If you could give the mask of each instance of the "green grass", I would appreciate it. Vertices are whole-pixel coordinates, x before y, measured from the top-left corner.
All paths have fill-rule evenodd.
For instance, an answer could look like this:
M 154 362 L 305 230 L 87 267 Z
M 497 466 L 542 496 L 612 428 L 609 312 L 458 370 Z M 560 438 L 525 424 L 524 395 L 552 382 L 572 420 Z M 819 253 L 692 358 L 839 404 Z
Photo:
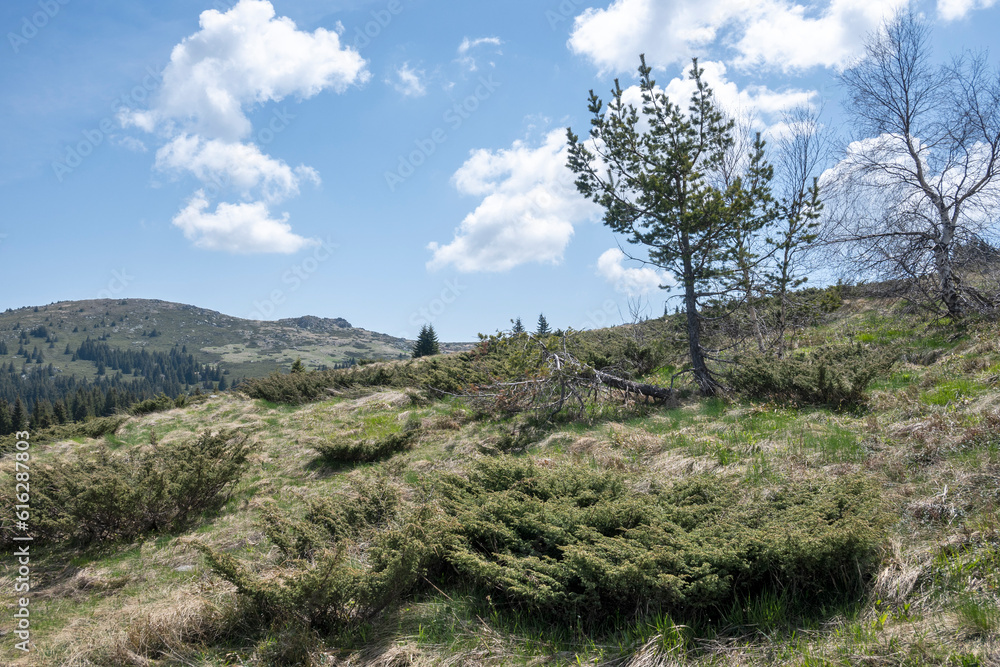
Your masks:
M 992 323 L 970 324 L 967 331 L 927 325 L 907 316 L 849 315 L 797 333 L 802 342 L 823 346 L 852 330 L 875 346 L 930 352 L 926 361 L 903 362 L 873 386 L 880 392 L 870 405 L 849 414 L 822 408 L 795 409 L 728 399 L 683 398 L 679 406 L 641 406 L 633 411 L 593 404 L 583 420 L 539 421 L 513 460 L 534 462 L 541 475 L 567 469 L 621 475 L 637 503 L 680 484 L 731 485 L 737 494 L 719 510 L 721 518 L 757 502 L 780 502 L 780 491 L 806 484 L 822 489 L 854 474 L 873 485 L 892 522 L 877 565 L 888 581 L 883 591 L 873 578 L 847 599 L 804 594 L 794 586 L 752 588 L 701 617 L 664 613 L 595 613 L 599 628 L 558 622 L 505 599 L 498 587 L 456 584 L 452 566 L 429 569 L 403 603 L 348 631 L 303 633 L 283 621 L 250 632 L 245 625 L 221 626 L 207 614 L 198 624 L 212 635 L 180 644 L 151 664 L 269 664 L 279 664 L 297 648 L 314 650 L 313 659 L 364 662 L 366 654 L 390 660 L 394 650 L 421 664 L 517 665 L 670 664 L 684 667 L 771 664 L 783 667 L 887 665 L 986 666 L 1000 639 L 1000 544 L 995 471 L 1000 462 L 1000 441 L 986 417 L 995 410 L 997 386 L 986 382 L 1000 367 L 992 357 L 972 368 L 968 348 L 948 356 L 949 350 L 994 339 L 1000 327 Z M 375 389 L 365 389 L 297 407 L 226 396 L 184 409 L 138 417 L 103 438 L 119 453 L 147 445 L 152 431 L 163 441 L 219 423 L 259 424 L 260 451 L 227 504 L 181 534 L 153 534 L 135 542 L 77 550 L 41 549 L 33 563 L 39 575 L 37 665 L 92 660 L 145 614 L 170 608 L 173 599 L 210 600 L 226 618 L 240 618 L 234 595 L 186 544 L 196 538 L 248 563 L 256 575 L 279 577 L 288 564 L 263 532 L 258 509 L 266 500 L 288 516 L 302 516 L 305 501 L 350 494 L 354 484 L 386 475 L 409 507 L 440 502 L 433 486 L 441 474 L 467 475 L 474 462 L 496 458 L 499 449 L 482 446 L 527 425 L 526 419 L 477 420 L 459 397 L 401 405 L 398 393 L 360 401 Z M 582 537 L 586 523 L 612 515 L 583 493 L 573 515 L 586 518 L 559 525 L 553 505 L 527 518 L 500 502 L 482 504 L 484 523 L 495 526 L 499 515 L 540 554 L 543 542 L 566 531 Z M 412 447 L 383 460 L 339 467 L 317 463 L 314 443 L 333 437 L 376 441 L 402 432 L 406 412 L 432 425 L 453 418 L 447 426 L 422 426 Z M 32 450 L 37 465 L 93 440 L 81 437 Z M 734 525 L 717 522 L 705 527 L 705 536 L 752 530 L 753 521 Z M 96 580 L 94 589 L 72 590 L 65 584 L 79 571 Z M 351 567 L 368 563 L 367 541 L 350 545 Z M 242 355 L 264 352 L 241 341 L 219 354 Z M 761 544 L 780 546 L 789 530 L 778 530 Z M 539 515 L 554 522 L 531 541 Z M 911 593 L 894 593 L 911 574 L 917 581 Z M 581 562 L 600 563 L 600 552 L 580 552 Z M 675 370 L 667 365 L 644 379 L 665 378 Z M 11 572 L 0 574 L 0 590 L 11 590 Z M 196 572 L 175 572 L 178 564 L 196 564 Z M 944 513 L 941 520 L 920 520 L 931 511 Z M 573 477 L 565 474 L 554 479 L 570 487 Z M 185 618 L 179 607 L 168 623 Z
M 974 396 L 979 392 L 979 388 L 976 383 L 972 380 L 964 378 L 955 378 L 938 384 L 932 389 L 923 393 L 921 397 L 925 403 L 931 405 L 944 406 L 953 403 L 962 399 Z

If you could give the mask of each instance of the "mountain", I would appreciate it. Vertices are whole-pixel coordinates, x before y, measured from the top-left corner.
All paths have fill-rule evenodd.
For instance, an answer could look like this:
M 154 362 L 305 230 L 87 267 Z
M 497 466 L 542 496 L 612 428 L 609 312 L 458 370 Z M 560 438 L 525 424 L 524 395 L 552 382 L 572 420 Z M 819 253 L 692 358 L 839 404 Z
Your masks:
M 0 314 L 0 343 L 6 343 L 7 354 L 0 354 L 0 363 L 14 362 L 19 368 L 24 360 L 15 354 L 23 342 L 22 331 L 29 333 L 25 349 L 29 354 L 37 347 L 43 356 L 45 364 L 52 363 L 57 374 L 75 374 L 81 378 L 94 378 L 98 370 L 94 362 L 75 360 L 64 353 L 67 346 L 74 352 L 88 338 L 105 342 L 111 348 L 165 353 L 177 348 L 185 349 L 200 364 L 220 364 L 231 378 L 261 377 L 279 369 L 286 369 L 298 357 L 309 368 L 328 367 L 364 358 L 393 359 L 410 356 L 412 341 L 355 327 L 345 319 L 308 316 L 272 321 L 252 321 L 189 305 L 149 299 L 59 301 L 43 306 L 10 309 Z M 444 350 L 461 349 L 468 346 L 444 344 Z

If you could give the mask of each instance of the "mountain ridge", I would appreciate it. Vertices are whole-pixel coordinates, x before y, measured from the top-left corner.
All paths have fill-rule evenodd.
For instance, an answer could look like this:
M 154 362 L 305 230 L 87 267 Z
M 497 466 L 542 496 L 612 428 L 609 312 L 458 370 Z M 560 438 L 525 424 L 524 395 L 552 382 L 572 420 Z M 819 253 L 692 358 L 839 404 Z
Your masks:
M 308 368 L 323 368 L 367 358 L 394 359 L 409 357 L 413 341 L 353 326 L 347 319 L 306 315 L 276 320 L 248 320 L 194 305 L 155 299 L 124 298 L 57 301 L 46 305 L 9 308 L 0 314 L 0 340 L 7 344 L 8 354 L 0 356 L 0 362 L 20 364 L 16 351 L 23 345 L 29 355 L 36 347 L 42 353 L 45 363 L 52 363 L 60 373 L 74 373 L 83 378 L 95 377 L 97 370 L 90 362 L 69 359 L 64 350 L 74 350 L 88 338 L 101 340 L 112 347 L 167 352 L 176 347 L 184 349 L 200 363 L 220 365 L 232 377 L 261 377 L 277 370 L 286 370 L 296 358 L 301 358 Z M 443 344 L 443 351 L 465 349 L 469 344 Z M 45 332 L 40 336 L 29 336 L 28 331 Z

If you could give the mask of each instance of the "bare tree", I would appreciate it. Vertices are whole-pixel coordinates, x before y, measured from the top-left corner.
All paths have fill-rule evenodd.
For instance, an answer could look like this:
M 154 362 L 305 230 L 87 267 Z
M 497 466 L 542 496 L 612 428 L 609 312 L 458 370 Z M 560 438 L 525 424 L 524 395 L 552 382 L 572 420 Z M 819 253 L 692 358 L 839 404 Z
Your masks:
M 827 240 L 839 244 L 855 271 L 881 280 L 899 278 L 907 285 L 923 288 L 942 311 L 957 320 L 968 310 L 971 291 L 963 286 L 963 266 L 956 264 L 962 248 L 975 246 L 994 223 L 993 211 L 1000 201 L 997 173 L 1000 166 L 1000 78 L 981 54 L 965 54 L 946 65 L 932 64 L 928 26 L 912 12 L 902 11 L 868 38 L 865 57 L 841 76 L 848 93 L 846 106 L 863 138 L 850 143 L 845 159 L 834 170 L 830 185 L 837 199 L 828 216 Z
M 772 262 L 767 277 L 779 305 L 775 336 L 778 357 L 783 355 L 784 339 L 788 324 L 788 309 L 792 292 L 806 282 L 809 266 L 802 259 L 818 236 L 818 218 L 823 207 L 820 201 L 818 175 L 829 154 L 829 142 L 820 122 L 820 111 L 807 107 L 790 109 L 784 116 L 785 130 L 778 142 L 778 166 L 777 189 L 781 203 L 781 213 L 773 230 L 769 230 L 767 241 L 772 253 Z

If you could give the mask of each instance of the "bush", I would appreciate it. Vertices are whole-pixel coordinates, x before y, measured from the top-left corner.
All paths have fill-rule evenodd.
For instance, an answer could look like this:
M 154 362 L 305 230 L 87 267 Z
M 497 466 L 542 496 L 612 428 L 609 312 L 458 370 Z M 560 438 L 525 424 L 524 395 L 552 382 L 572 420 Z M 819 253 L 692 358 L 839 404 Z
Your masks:
M 468 477 L 447 476 L 440 485 L 446 513 L 453 517 L 456 536 L 445 556 L 460 579 L 482 587 L 516 608 L 572 626 L 580 620 L 592 626 L 609 617 L 628 617 L 660 611 L 689 621 L 711 616 L 739 599 L 771 587 L 806 596 L 856 593 L 876 565 L 884 519 L 876 490 L 860 480 L 843 480 L 826 487 L 804 484 L 771 490 L 750 502 L 741 502 L 742 492 L 733 484 L 715 479 L 696 480 L 646 493 L 632 491 L 623 476 L 577 464 L 538 469 L 531 461 L 504 457 L 479 461 Z
M 781 359 L 768 355 L 755 355 L 738 360 L 733 370 L 728 374 L 727 381 L 734 391 L 749 398 L 778 401 L 783 403 L 828 405 L 837 408 L 850 408 L 862 405 L 866 397 L 865 392 L 875 379 L 888 373 L 895 363 L 895 358 L 884 351 L 875 350 L 858 345 L 820 347 L 810 353 L 800 353 Z
M 140 402 L 134 403 L 129 410 L 130 414 L 137 416 L 163 411 L 170 410 L 180 406 L 176 401 L 161 393 L 157 396 Z
M 253 602 L 260 615 L 254 617 L 276 626 L 291 622 L 324 631 L 347 631 L 366 622 L 407 594 L 435 561 L 441 534 L 439 517 L 428 505 L 404 515 L 401 510 L 399 490 L 384 476 L 373 480 L 355 483 L 353 495 L 342 494 L 331 500 L 312 501 L 304 519 L 290 519 L 272 507 L 265 510 L 261 526 L 286 558 L 279 577 L 258 576 L 234 557 L 204 545 L 196 545 L 214 572 L 235 585 L 239 594 Z
M 379 414 L 368 420 L 374 422 L 375 428 L 365 428 L 339 433 L 333 440 L 313 446 L 327 461 L 334 462 L 368 462 L 380 460 L 410 449 L 419 433 L 421 424 L 418 418 L 410 418 L 402 427 L 392 414 Z
M 486 377 L 473 363 L 474 354 L 466 353 L 396 362 L 381 362 L 328 371 L 315 371 L 282 375 L 275 373 L 266 378 L 250 379 L 240 385 L 239 390 L 249 398 L 262 399 L 277 403 L 299 404 L 320 399 L 328 395 L 331 390 L 361 387 L 428 388 L 441 392 L 460 393 L 466 385 L 479 381 L 485 381 Z
M 100 438 L 106 435 L 115 433 L 120 426 L 128 420 L 128 415 L 117 414 L 110 416 L 91 419 L 81 422 L 73 422 L 65 424 L 59 424 L 31 432 L 31 442 L 36 444 L 77 437 L 84 437 L 94 439 Z M 13 451 L 17 440 L 14 434 L 0 437 L 0 455 Z
M 274 403 L 299 404 L 315 400 L 325 395 L 327 390 L 336 385 L 331 376 L 331 372 L 325 371 L 311 371 L 313 372 L 283 374 L 273 373 L 265 378 L 256 378 L 243 381 L 238 390 L 250 398 L 267 400 Z
M 184 527 L 203 511 L 219 507 L 240 478 L 252 449 L 245 436 L 230 432 L 206 433 L 197 438 L 169 446 L 155 445 L 131 451 L 112 452 L 105 443 L 62 460 L 37 465 L 32 472 L 32 528 L 35 541 L 69 541 L 77 544 L 130 539 L 147 532 L 175 530 Z M 3 536 L 3 542 L 10 544 L 9 528 Z

